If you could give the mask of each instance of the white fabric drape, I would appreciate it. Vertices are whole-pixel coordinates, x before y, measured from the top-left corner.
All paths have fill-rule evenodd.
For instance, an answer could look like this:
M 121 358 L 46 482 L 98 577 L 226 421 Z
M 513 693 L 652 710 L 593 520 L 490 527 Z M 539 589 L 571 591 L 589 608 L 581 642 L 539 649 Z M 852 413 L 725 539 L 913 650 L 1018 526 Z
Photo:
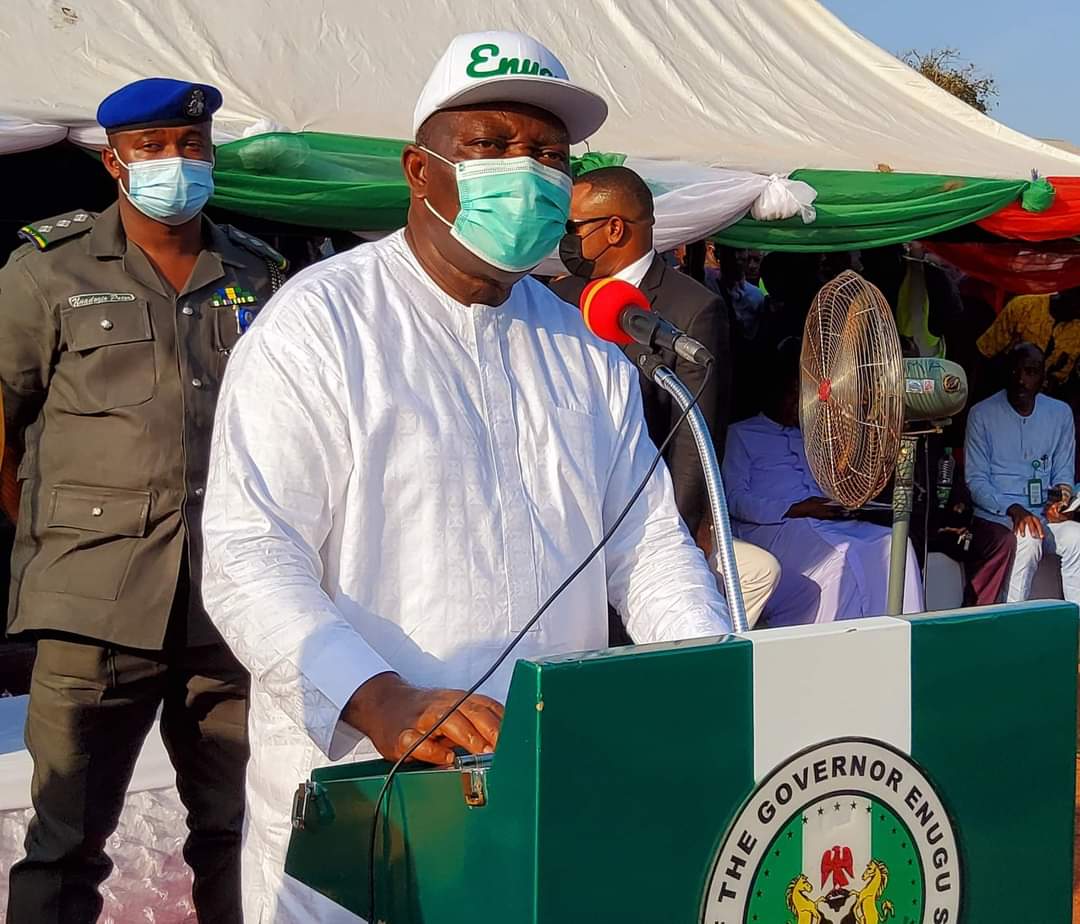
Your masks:
M 0 115 L 0 155 L 17 153 L 45 147 L 63 140 L 69 134 L 65 126 L 44 124 Z

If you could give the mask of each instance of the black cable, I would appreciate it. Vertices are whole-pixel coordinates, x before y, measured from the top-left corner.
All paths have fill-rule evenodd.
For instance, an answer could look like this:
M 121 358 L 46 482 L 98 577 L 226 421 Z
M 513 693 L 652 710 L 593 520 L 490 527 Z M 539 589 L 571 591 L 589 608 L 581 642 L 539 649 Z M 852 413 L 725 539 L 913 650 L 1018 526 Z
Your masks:
M 712 374 L 713 364 L 709 363 L 702 381 L 691 402 L 679 417 L 658 449 L 647 472 L 619 514 L 597 544 L 563 582 L 544 602 L 484 673 L 429 730 L 419 737 L 394 764 L 388 773 L 375 802 L 369 846 L 368 878 L 369 882 L 369 924 L 376 924 L 376 891 L 375 858 L 382 807 L 395 777 L 402 766 L 420 746 L 432 736 L 498 669 L 551 605 L 595 558 L 613 536 L 651 479 L 666 449 L 699 400 Z
M 934 483 L 931 479 L 929 445 L 929 437 L 923 437 L 924 459 L 924 474 L 925 496 L 923 551 L 922 581 L 924 598 L 924 608 L 927 594 L 928 582 L 927 574 L 928 570 L 930 511 L 931 500 L 936 504 L 936 494 L 932 496 L 931 491 Z

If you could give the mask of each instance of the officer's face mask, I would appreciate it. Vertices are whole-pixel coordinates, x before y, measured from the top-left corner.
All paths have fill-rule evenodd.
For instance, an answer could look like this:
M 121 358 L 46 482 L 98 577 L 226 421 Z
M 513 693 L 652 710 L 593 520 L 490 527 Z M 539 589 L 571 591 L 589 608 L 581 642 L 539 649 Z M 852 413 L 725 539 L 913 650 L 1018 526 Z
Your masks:
M 428 200 L 424 200 L 426 207 L 451 229 L 451 236 L 470 252 L 490 265 L 507 272 L 517 273 L 530 271 L 554 251 L 565 231 L 571 198 L 572 182 L 568 176 L 529 157 L 478 159 L 455 163 L 424 147 L 425 152 L 454 167 L 461 210 L 452 224 L 438 213 Z
M 127 199 L 138 209 L 152 219 L 171 226 L 181 225 L 195 217 L 206 205 L 214 191 L 213 163 L 180 157 L 136 161 L 126 165 L 114 149 L 117 161 L 128 170 L 128 187 L 121 180 L 120 187 Z

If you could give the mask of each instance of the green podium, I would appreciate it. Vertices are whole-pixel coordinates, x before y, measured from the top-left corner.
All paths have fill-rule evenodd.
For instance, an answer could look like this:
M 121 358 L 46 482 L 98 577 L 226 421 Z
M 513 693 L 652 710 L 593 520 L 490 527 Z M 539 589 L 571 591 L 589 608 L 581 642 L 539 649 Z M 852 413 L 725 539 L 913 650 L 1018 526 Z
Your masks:
M 384 812 L 377 866 L 377 920 L 389 924 L 556 924 L 608 922 L 654 924 L 990 924 L 1007 921 L 1064 924 L 1071 918 L 1078 611 L 1067 603 L 1034 603 L 917 617 L 874 619 L 692 642 L 634 647 L 516 664 L 497 753 L 452 769 L 410 769 L 397 776 Z M 374 803 L 388 765 L 379 761 L 320 768 L 298 790 L 286 872 L 362 917 L 368 912 L 368 847 Z

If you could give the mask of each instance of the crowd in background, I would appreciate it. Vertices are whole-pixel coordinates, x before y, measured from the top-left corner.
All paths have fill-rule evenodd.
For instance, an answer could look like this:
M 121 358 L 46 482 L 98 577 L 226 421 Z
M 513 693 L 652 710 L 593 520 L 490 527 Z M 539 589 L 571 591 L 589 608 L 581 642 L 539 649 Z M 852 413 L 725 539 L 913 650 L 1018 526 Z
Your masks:
M 993 287 L 959 272 L 915 243 L 851 252 L 763 252 L 731 248 L 711 241 L 696 242 L 660 256 L 667 267 L 706 286 L 725 315 L 730 334 L 730 370 L 726 417 L 717 430 L 763 414 L 782 374 L 776 361 L 784 343 L 800 342 L 811 302 L 824 284 L 846 270 L 854 270 L 876 285 L 894 307 L 900 303 L 908 272 L 917 265 L 924 275 L 928 311 L 921 328 L 913 331 L 909 318 L 897 317 L 905 356 L 936 355 L 959 363 L 967 372 L 970 394 L 967 407 L 941 434 L 929 437 L 927 453 L 918 455 L 911 543 L 922 572 L 929 553 L 940 552 L 968 565 L 964 594 L 964 604 L 992 602 L 977 574 L 979 559 L 1014 557 L 1016 543 L 979 534 L 965 467 L 965 430 L 969 408 L 1004 388 L 1008 375 L 1008 352 L 1019 343 L 1031 342 L 1046 354 L 1045 394 L 1067 404 L 1077 419 L 1080 413 L 1080 290 L 1060 295 L 1021 295 L 1006 300 L 1002 311 L 995 313 Z M 290 253 L 294 271 L 328 256 L 364 244 L 360 238 L 343 232 L 331 235 L 274 239 Z M 0 511 L 0 584 L 6 589 L 12 521 Z M 0 647 L 0 666 L 11 689 L 20 686 L 17 652 Z M 860 513 L 860 518 L 886 527 L 890 514 L 880 509 Z M 948 456 L 951 491 L 941 493 L 941 460 Z M 696 512 L 687 516 L 688 523 L 697 523 L 704 516 L 705 497 L 694 498 Z M 753 582 L 755 563 L 739 561 L 747 582 Z M 1005 600 L 1005 589 L 991 581 L 990 595 Z M 722 457 L 727 439 L 723 431 L 716 442 Z M 767 617 L 760 625 L 778 624 Z M 889 501 L 888 488 L 880 500 Z M 1080 469 L 1072 477 L 1080 482 Z
M 967 419 L 972 407 L 1007 388 L 1016 347 L 1027 343 L 1039 348 L 1046 370 L 1039 376 L 1041 393 L 1066 404 L 1071 413 L 1055 417 L 1054 432 L 1067 446 L 1066 453 L 1072 467 L 1067 483 L 1080 480 L 1075 460 L 1075 420 L 1080 414 L 1080 290 L 1051 295 L 1020 295 L 1007 300 L 1002 311 L 994 313 L 992 288 L 928 254 L 919 243 L 840 253 L 762 253 L 730 248 L 708 241 L 666 255 L 673 266 L 699 280 L 722 298 L 730 317 L 732 336 L 732 424 L 763 412 L 777 374 L 776 353 L 788 339 L 800 340 L 812 300 L 824 284 L 846 269 L 855 270 L 878 287 L 895 310 L 905 299 L 909 275 L 915 268 L 923 278 L 928 309 L 921 325 L 897 311 L 896 318 L 905 356 L 937 356 L 959 363 L 967 374 L 970 392 L 967 407 L 939 434 L 928 438 L 928 452 L 918 457 L 912 532 L 914 550 L 924 570 L 928 553 L 941 552 L 967 565 L 964 604 L 1024 599 L 1030 591 L 1030 578 L 1010 594 L 1008 579 L 1018 525 L 999 515 L 1005 536 L 993 533 L 979 516 L 969 483 L 972 479 L 965 462 Z M 989 586 L 977 576 L 979 564 L 993 558 L 1002 578 Z M 867 513 L 866 517 L 886 523 L 889 517 Z M 1069 567 L 1062 570 L 1068 598 Z M 952 486 L 942 492 L 942 471 Z

